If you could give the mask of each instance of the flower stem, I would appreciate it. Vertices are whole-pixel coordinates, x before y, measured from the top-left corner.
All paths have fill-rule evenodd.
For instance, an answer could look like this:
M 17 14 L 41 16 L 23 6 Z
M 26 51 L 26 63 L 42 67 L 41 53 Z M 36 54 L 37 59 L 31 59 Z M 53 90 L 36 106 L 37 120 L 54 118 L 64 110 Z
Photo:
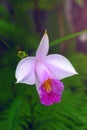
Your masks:
M 57 39 L 51 42 L 50 43 L 50 47 L 51 47 L 62 42 L 66 40 L 68 40 L 72 38 L 74 38 L 81 35 L 82 34 L 87 32 L 87 30 L 84 30 L 82 31 L 68 35 Z
M 6 43 L 7 42 L 1 39 L 0 40 L 10 51 L 11 51 L 17 56 L 16 52 Z

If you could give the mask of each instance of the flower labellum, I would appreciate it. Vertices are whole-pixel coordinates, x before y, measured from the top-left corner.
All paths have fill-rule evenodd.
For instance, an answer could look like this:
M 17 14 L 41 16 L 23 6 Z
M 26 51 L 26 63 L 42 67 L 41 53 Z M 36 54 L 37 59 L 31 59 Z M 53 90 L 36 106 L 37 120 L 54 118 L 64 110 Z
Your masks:
M 41 40 L 39 47 L 37 48 L 36 55 L 35 57 L 31 56 L 32 57 L 27 57 L 23 59 L 19 62 L 17 67 L 16 69 L 15 76 L 17 80 L 16 84 L 17 83 L 23 83 L 27 84 L 32 85 L 36 84 L 36 88 L 38 92 L 40 99 L 41 104 L 48 106 L 54 104 L 52 103 L 57 103 L 61 101 L 61 99 L 62 93 L 64 89 L 64 85 L 63 84 L 60 80 L 67 77 L 77 74 L 77 73 L 72 65 L 69 61 L 69 60 L 64 57 L 64 56 L 57 54 L 55 54 L 47 55 L 49 48 L 49 40 L 46 30 Z

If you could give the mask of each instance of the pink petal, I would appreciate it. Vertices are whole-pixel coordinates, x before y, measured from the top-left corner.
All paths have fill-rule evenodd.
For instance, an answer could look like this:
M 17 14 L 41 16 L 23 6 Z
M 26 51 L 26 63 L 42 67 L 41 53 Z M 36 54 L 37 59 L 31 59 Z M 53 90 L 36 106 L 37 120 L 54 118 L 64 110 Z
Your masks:
M 47 79 L 49 78 L 47 77 L 51 77 L 52 78 L 53 77 L 51 73 L 50 73 L 48 69 L 44 64 L 45 63 L 39 62 L 38 62 L 36 66 L 36 71 L 37 79 L 40 84 L 42 83 Z M 39 86 L 38 85 L 38 87 L 39 87 Z
M 52 79 L 51 80 L 51 85 L 50 83 L 52 90 L 48 92 L 44 89 L 43 83 L 38 89 L 38 92 L 40 99 L 41 104 L 48 106 L 54 104 L 52 103 L 57 103 L 61 101 L 61 98 L 64 87 L 63 83 L 58 80 Z
M 64 57 L 64 56 L 56 54 L 51 54 L 53 55 L 48 55 L 45 60 L 46 65 L 51 73 L 55 76 L 55 78 L 59 79 L 60 80 L 67 77 L 77 74 L 77 73 L 72 65 L 69 60 Z
M 36 80 L 35 73 L 35 62 L 34 57 L 29 57 L 22 59 L 18 64 L 18 65 L 16 69 L 15 76 L 17 80 L 17 83 L 20 83 L 18 82 L 22 83 L 31 84 L 35 84 Z
M 49 48 L 49 39 L 47 33 L 48 32 L 45 32 L 41 40 L 39 47 L 37 48 L 36 57 L 43 57 L 47 55 Z

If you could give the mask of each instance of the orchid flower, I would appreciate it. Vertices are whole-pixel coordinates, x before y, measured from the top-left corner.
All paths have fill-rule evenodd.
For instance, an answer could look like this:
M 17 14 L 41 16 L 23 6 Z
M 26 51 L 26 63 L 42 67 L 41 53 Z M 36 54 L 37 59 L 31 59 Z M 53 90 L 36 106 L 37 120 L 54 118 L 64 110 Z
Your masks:
M 61 99 L 62 93 L 64 89 L 64 85 L 63 84 L 60 80 L 62 80 L 64 78 L 77 74 L 77 73 L 72 65 L 69 61 L 69 60 L 64 57 L 64 56 L 57 54 L 55 54 L 47 55 L 49 48 L 49 40 L 46 30 L 41 40 L 39 47 L 37 48 L 36 55 L 35 57 L 31 56 L 32 57 L 27 57 L 23 59 L 19 62 L 17 67 L 16 69 L 15 76 L 17 80 L 16 84 L 17 83 L 23 83 L 27 84 L 32 85 L 36 84 L 36 88 L 38 92 L 38 96 L 39 94 L 41 104 L 48 106 L 54 104 L 52 103 L 57 103 L 61 101 Z

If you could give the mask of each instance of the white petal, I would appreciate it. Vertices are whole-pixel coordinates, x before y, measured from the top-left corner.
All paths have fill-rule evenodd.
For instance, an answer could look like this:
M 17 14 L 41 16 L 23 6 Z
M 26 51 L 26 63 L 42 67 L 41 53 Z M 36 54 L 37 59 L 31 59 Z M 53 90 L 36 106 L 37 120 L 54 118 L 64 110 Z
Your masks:
M 29 57 L 22 59 L 18 64 L 18 65 L 16 69 L 15 76 L 17 80 L 17 83 L 20 83 L 18 82 L 22 83 L 31 84 L 35 84 L 36 80 L 35 75 L 35 64 L 34 57 Z
M 38 80 L 39 83 L 41 84 L 46 80 L 49 78 L 52 78 L 53 77 L 51 73 L 50 73 L 48 69 L 43 63 L 39 62 L 38 62 L 36 66 L 36 73 Z
M 64 57 L 64 56 L 56 54 L 52 54 L 54 55 L 48 55 L 45 60 L 47 66 L 50 71 L 55 77 L 56 78 L 60 80 L 67 77 L 77 74 L 77 73 L 72 65 L 69 60 Z
M 49 39 L 47 33 L 48 32 L 45 32 L 41 40 L 39 47 L 37 48 L 36 57 L 43 57 L 47 55 L 49 48 Z
M 36 83 L 36 90 L 39 91 L 39 86 L 40 88 L 41 84 L 37 78 Z

